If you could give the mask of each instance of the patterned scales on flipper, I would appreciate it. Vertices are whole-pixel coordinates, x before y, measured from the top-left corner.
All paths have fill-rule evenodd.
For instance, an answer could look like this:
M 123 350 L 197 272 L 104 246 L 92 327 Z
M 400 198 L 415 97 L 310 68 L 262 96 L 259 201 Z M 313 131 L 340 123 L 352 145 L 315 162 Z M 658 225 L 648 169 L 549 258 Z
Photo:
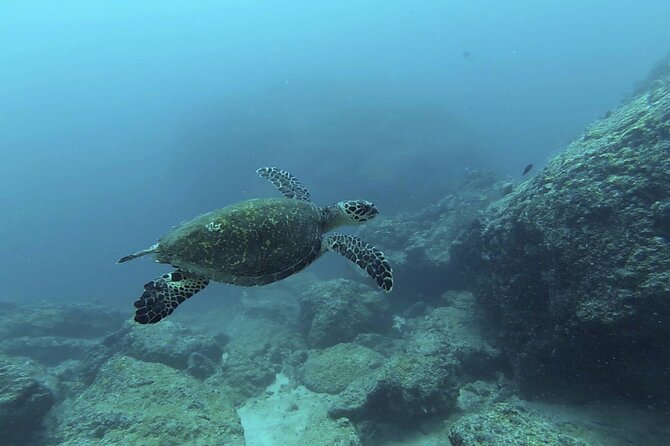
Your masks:
M 180 270 L 165 274 L 158 278 L 144 285 L 144 292 L 134 304 L 137 309 L 134 320 L 142 324 L 152 324 L 158 322 L 172 313 L 178 305 L 198 292 L 207 286 L 209 282 L 207 279 L 198 276 L 194 276 Z
M 356 264 L 373 278 L 381 289 L 386 292 L 390 292 L 393 287 L 393 273 L 391 268 L 382 251 L 354 236 L 338 233 L 334 233 L 327 237 L 325 245 L 329 249 L 342 255 Z
M 308 201 L 310 200 L 310 195 L 308 191 L 293 175 L 286 171 L 273 167 L 264 167 L 257 170 L 257 173 L 263 178 L 267 179 L 287 198 L 291 198 L 299 200 Z

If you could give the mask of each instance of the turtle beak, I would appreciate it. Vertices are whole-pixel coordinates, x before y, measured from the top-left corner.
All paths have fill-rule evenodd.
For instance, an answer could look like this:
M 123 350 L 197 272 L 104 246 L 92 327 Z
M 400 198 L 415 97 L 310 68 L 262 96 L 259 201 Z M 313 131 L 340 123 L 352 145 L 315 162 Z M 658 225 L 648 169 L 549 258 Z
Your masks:
M 375 217 L 379 214 L 379 212 L 375 205 L 371 202 L 367 202 L 365 206 L 364 207 L 364 211 L 363 213 L 367 221 L 368 220 L 372 219 Z

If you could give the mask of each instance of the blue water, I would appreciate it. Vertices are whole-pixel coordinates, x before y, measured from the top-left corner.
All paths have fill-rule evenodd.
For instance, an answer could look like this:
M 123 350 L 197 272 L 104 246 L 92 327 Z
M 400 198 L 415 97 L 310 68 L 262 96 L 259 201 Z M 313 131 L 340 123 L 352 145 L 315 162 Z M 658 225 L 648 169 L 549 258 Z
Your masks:
M 344 1 L 319 2 L 187 1 L 101 2 L 75 1 L 2 1 L 0 5 L 0 263 L 3 300 L 99 300 L 126 307 L 136 298 L 140 285 L 163 269 L 144 260 L 129 267 L 114 265 L 116 258 L 151 244 L 171 226 L 207 210 L 255 196 L 277 195 L 271 186 L 256 177 L 255 168 L 273 164 L 291 171 L 309 187 L 315 200 L 324 204 L 342 199 L 365 198 L 374 201 L 385 215 L 415 210 L 443 196 L 468 169 L 490 168 L 517 176 L 529 161 L 538 168 L 591 122 L 619 103 L 670 48 L 670 4 L 667 0 L 631 1 L 424 1 L 420 2 Z

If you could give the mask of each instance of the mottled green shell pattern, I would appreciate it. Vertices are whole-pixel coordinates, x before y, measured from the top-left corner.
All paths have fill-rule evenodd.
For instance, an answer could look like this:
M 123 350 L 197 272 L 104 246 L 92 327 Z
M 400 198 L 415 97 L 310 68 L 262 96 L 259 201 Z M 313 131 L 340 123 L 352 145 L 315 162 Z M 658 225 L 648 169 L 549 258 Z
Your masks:
M 160 240 L 156 252 L 156 257 L 159 262 L 171 264 L 178 268 L 216 281 L 246 286 L 267 284 L 287 277 L 305 268 L 320 255 L 323 231 L 322 210 L 310 202 L 284 198 L 247 200 L 200 216 L 176 228 Z

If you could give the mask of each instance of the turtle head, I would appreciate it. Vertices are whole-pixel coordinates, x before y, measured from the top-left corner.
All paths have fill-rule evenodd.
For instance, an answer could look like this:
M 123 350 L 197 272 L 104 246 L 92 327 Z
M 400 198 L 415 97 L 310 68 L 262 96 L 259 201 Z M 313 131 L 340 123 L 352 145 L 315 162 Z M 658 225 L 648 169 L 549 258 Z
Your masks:
M 377 216 L 379 212 L 375 205 L 371 202 L 364 200 L 350 200 L 338 202 L 326 209 L 326 231 L 337 227 L 347 225 L 358 225 L 370 220 Z

